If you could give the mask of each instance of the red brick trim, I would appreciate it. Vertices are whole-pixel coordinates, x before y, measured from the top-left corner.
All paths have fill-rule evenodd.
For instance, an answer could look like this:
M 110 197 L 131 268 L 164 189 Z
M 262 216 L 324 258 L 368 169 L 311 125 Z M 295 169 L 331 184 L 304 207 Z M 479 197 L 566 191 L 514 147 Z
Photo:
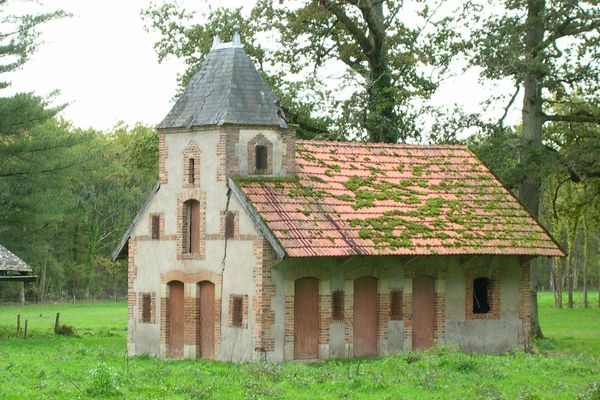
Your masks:
M 136 305 L 137 298 L 134 286 L 137 275 L 137 269 L 135 265 L 136 245 L 136 241 L 134 237 L 131 237 L 128 242 L 128 279 L 127 283 L 128 287 L 128 332 L 127 336 L 128 344 L 133 344 L 133 333 L 136 324 L 136 320 L 134 317 L 134 308 Z
M 168 181 L 168 176 L 166 168 L 166 163 L 168 155 L 168 150 L 166 142 L 165 133 L 159 131 L 158 135 L 159 141 L 159 184 L 166 184 Z
M 470 268 L 465 271 L 465 320 L 480 320 L 500 319 L 500 305 L 501 283 L 500 272 L 497 268 L 483 267 L 478 268 Z M 489 313 L 473 313 L 473 281 L 478 278 L 489 278 L 488 300 L 490 307 Z
M 247 145 L 248 163 L 248 175 L 260 175 L 262 174 L 269 175 L 273 173 L 273 145 L 263 134 L 259 134 L 249 141 Z M 266 146 L 267 150 L 267 167 L 265 170 L 259 171 L 256 168 L 256 147 L 260 145 Z
M 256 289 L 253 301 L 253 307 L 255 314 L 255 319 L 253 329 L 253 334 L 255 345 L 255 350 L 267 352 L 274 350 L 274 340 L 270 334 L 270 330 L 275 321 L 275 314 L 271 307 L 271 301 L 275 294 L 275 285 L 271 278 L 273 263 L 275 259 L 275 254 L 268 242 L 264 239 L 254 240 L 254 252 L 256 259 L 256 265 L 253 271 L 253 278 L 256 285 Z
M 183 188 L 200 188 L 200 175 L 201 171 L 200 164 L 200 150 L 193 141 L 190 142 L 185 149 L 183 155 Z M 190 165 L 189 160 L 194 159 L 194 182 L 190 182 Z

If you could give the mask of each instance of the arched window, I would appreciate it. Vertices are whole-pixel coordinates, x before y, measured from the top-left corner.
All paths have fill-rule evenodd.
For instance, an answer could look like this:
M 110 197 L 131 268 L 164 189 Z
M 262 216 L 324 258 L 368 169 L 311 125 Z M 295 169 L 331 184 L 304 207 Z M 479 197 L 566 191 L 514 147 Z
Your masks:
M 193 199 L 187 201 L 184 203 L 183 228 L 182 230 L 183 234 L 183 253 L 194 254 L 199 253 L 200 238 L 200 234 L 199 230 L 200 226 L 200 205 L 198 201 Z
M 484 277 L 480 277 L 473 280 L 473 314 L 484 314 L 489 313 L 491 309 L 490 304 L 490 280 Z

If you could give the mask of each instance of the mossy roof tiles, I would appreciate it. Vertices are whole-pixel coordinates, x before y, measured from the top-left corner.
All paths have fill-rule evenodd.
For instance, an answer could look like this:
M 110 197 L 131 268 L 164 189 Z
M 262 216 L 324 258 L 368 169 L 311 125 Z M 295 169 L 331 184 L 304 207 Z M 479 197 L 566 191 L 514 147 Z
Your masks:
M 563 256 L 563 252 L 544 229 L 520 204 L 468 148 L 461 146 L 425 146 L 308 141 L 298 141 L 296 147 L 297 180 L 281 179 L 240 178 L 236 180 L 238 186 L 289 257 L 376 255 L 422 255 L 483 254 L 542 256 Z

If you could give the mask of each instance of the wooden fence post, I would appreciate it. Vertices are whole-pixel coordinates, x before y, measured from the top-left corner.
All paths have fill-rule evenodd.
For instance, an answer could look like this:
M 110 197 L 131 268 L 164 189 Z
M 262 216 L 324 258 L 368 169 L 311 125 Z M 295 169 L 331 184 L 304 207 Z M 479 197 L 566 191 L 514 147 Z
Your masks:
M 28 321 L 26 318 L 24 325 L 24 339 L 27 339 L 28 333 Z
M 60 313 L 57 313 L 56 316 L 54 329 L 54 333 L 57 334 L 59 330 L 60 318 Z

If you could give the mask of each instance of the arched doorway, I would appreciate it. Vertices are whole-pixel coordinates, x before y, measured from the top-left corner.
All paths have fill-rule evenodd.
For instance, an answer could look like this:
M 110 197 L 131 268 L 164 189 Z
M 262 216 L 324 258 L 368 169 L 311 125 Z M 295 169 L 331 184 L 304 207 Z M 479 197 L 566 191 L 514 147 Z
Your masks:
M 177 281 L 172 281 L 168 283 L 169 290 L 168 319 L 168 342 L 169 356 L 172 358 L 179 358 L 183 357 L 184 331 L 184 286 L 183 282 Z
M 197 341 L 198 357 L 208 359 L 214 358 L 215 328 L 215 285 L 209 281 L 201 281 L 198 285 L 197 312 L 198 314 L 197 325 L 197 333 L 196 335 Z
M 353 353 L 355 357 L 373 356 L 377 356 L 377 279 L 373 277 L 362 277 L 354 280 L 354 311 L 353 334 Z
M 435 279 L 429 276 L 418 276 L 413 279 L 412 289 L 413 293 L 413 307 L 412 330 L 412 350 L 424 350 L 432 346 L 435 334 L 434 328 L 435 314 Z
M 318 279 L 310 277 L 305 277 L 295 281 L 294 304 L 294 355 L 295 359 L 318 359 L 319 314 L 319 283 Z

